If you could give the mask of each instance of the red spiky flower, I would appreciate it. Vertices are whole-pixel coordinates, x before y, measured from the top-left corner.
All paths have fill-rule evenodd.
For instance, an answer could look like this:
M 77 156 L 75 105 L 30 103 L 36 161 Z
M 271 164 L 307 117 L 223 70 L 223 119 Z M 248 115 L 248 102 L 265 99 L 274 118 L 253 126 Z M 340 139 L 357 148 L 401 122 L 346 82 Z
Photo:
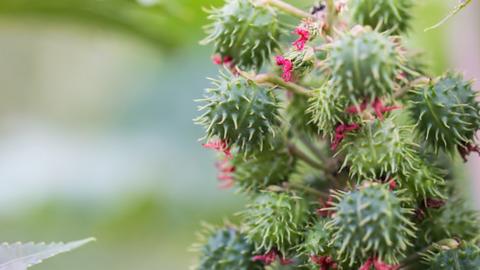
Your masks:
M 311 256 L 310 258 L 313 263 L 320 266 L 320 270 L 330 270 L 337 269 L 338 265 L 333 259 L 331 256 Z
M 230 146 L 228 144 L 225 140 L 212 140 L 202 145 L 208 149 L 212 149 L 224 155 L 224 158 L 215 164 L 219 172 L 217 178 L 221 183 L 220 188 L 224 189 L 231 188 L 234 183 L 234 179 L 232 174 L 234 173 L 236 168 L 229 163 L 233 157 Z
M 295 34 L 299 35 L 299 37 L 294 43 L 293 41 L 293 46 L 294 46 L 300 51 L 304 49 L 307 42 L 309 41 L 310 37 L 310 32 L 306 29 L 302 27 L 297 27 L 294 32 Z
M 352 123 L 354 124 L 341 124 L 336 127 L 335 131 L 335 135 L 332 141 L 331 148 L 334 152 L 338 147 L 339 145 L 346 137 L 347 133 L 352 132 L 360 128 L 360 126 L 356 123 Z
M 273 249 L 268 252 L 262 255 L 257 255 L 253 257 L 252 258 L 253 261 L 259 261 L 265 264 L 265 265 L 269 265 L 276 261 L 277 257 L 278 258 L 281 265 L 288 265 L 293 263 L 293 259 L 288 259 L 282 256 L 276 249 Z
M 282 73 L 282 78 L 287 82 L 291 82 L 293 78 L 293 64 L 291 60 L 287 59 L 282 56 L 277 56 L 276 59 L 276 63 L 278 66 L 282 66 L 283 74 Z
M 395 270 L 399 269 L 400 266 L 398 265 L 390 265 L 385 263 L 381 261 L 377 258 L 376 257 L 374 258 L 370 258 L 358 269 L 361 270 L 370 270 L 372 266 L 376 270 Z

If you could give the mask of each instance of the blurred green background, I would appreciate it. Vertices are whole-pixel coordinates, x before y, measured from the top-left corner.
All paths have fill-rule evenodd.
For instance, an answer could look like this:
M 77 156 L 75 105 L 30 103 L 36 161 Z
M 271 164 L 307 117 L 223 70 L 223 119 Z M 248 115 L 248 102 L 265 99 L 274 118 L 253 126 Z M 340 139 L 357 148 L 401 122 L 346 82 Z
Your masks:
M 200 97 L 208 82 L 203 78 L 216 75 L 217 69 L 210 61 L 210 49 L 197 45 L 202 36 L 201 26 L 206 22 L 201 6 L 217 5 L 223 1 L 201 0 L 0 0 L 0 241 L 64 241 L 93 236 L 99 241 L 73 253 L 50 260 L 33 269 L 105 270 L 158 269 L 188 269 L 195 255 L 188 251 L 202 220 L 219 224 L 224 217 L 235 219 L 233 214 L 242 208 L 243 200 L 231 191 L 218 190 L 215 175 L 213 154 L 200 146 L 201 128 L 194 126 L 191 119 L 197 115 L 194 99 Z M 424 34 L 423 29 L 434 24 L 446 14 L 455 1 L 425 0 L 420 2 L 414 13 L 413 32 L 408 38 L 411 47 L 422 48 L 435 74 L 449 67 L 448 26 Z M 306 8 L 313 1 L 290 1 Z

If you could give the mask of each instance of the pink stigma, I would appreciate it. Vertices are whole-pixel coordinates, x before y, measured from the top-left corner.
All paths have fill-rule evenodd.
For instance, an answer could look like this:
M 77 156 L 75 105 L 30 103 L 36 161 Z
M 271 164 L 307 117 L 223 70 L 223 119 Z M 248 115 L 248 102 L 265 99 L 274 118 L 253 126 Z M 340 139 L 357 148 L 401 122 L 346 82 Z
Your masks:
M 346 112 L 350 114 L 357 114 L 362 112 L 365 111 L 368 105 L 368 101 L 366 100 L 363 102 L 358 106 L 354 105 L 350 106 L 346 109 Z
M 376 115 L 380 120 L 384 120 L 383 114 L 394 110 L 400 109 L 402 107 L 396 106 L 384 106 L 382 102 L 379 98 L 377 98 L 371 103 L 372 107 L 374 110 Z
M 378 258 L 370 258 L 358 269 L 361 270 L 370 270 L 372 266 L 373 266 L 375 270 L 395 270 L 399 269 L 399 265 L 390 265 L 380 261 Z
M 401 107 L 399 106 L 384 106 L 383 102 L 378 98 L 377 98 L 370 104 L 376 115 L 378 119 L 383 120 L 384 120 L 384 118 L 383 114 L 394 110 L 401 109 Z M 353 105 L 346 108 L 346 112 L 350 114 L 358 114 L 365 111 L 368 107 L 369 103 L 368 99 L 366 99 L 359 105 Z
M 236 168 L 230 164 L 230 161 L 233 157 L 231 150 L 228 144 L 225 140 L 214 140 L 202 145 L 208 149 L 212 149 L 216 151 L 224 154 L 224 159 L 216 163 L 215 165 L 218 170 L 218 175 L 217 177 L 220 182 L 219 188 L 223 189 L 227 189 L 232 187 L 234 183 L 234 179 L 233 174 Z
M 335 128 L 335 136 L 333 140 L 332 141 L 331 149 L 334 151 L 338 148 L 339 144 L 346 138 L 346 134 L 350 132 L 354 131 L 360 128 L 360 126 L 358 124 L 355 123 L 351 124 L 341 124 Z
M 295 34 L 299 35 L 299 37 L 294 43 L 293 41 L 293 46 L 295 46 L 299 51 L 303 50 L 310 37 L 310 32 L 306 29 L 301 27 L 297 27 L 294 32 Z
M 269 265 L 271 265 L 277 258 L 277 256 L 279 260 L 281 265 L 288 265 L 293 263 L 293 260 L 291 259 L 284 258 L 276 249 L 272 249 L 272 250 L 263 255 L 257 255 L 253 257 L 252 258 L 253 261 L 259 261 L 263 263 L 268 266 Z
M 202 145 L 205 147 L 205 148 L 215 150 L 215 151 L 224 153 L 227 158 L 232 158 L 231 150 L 229 146 L 228 145 L 227 141 L 223 140 L 212 140 L 214 141 L 210 141 Z
M 444 202 L 446 201 L 441 199 L 427 198 L 425 203 L 428 208 L 438 209 L 444 206 L 446 202 Z
M 397 187 L 397 182 L 395 181 L 396 180 L 392 178 L 388 183 L 390 191 L 392 191 L 396 189 Z
M 283 67 L 283 71 L 282 78 L 283 78 L 285 82 L 292 82 L 293 64 L 290 59 L 286 59 L 282 56 L 277 56 L 276 59 L 276 64 Z
M 474 152 L 480 155 L 480 148 L 478 145 L 472 144 L 465 144 L 467 145 L 460 146 L 459 144 L 458 149 L 458 150 L 464 161 L 465 162 L 469 161 L 468 160 L 467 157 L 472 153 Z
M 335 262 L 331 256 L 318 256 L 314 255 L 316 256 L 311 256 L 310 258 L 313 263 L 320 266 L 321 267 L 320 270 L 324 270 L 337 269 L 337 263 Z

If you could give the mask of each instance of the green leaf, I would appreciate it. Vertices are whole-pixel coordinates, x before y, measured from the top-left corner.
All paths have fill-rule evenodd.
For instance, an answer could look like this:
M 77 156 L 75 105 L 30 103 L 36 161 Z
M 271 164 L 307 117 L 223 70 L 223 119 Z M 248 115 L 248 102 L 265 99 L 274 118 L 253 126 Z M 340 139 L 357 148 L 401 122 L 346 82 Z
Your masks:
M 5 243 L 0 246 L 0 270 L 25 270 L 32 266 L 40 263 L 44 260 L 62 253 L 65 253 L 96 240 L 93 238 L 88 238 L 88 239 L 67 243 L 52 243 L 48 244 L 42 243 L 17 243 L 11 244 Z

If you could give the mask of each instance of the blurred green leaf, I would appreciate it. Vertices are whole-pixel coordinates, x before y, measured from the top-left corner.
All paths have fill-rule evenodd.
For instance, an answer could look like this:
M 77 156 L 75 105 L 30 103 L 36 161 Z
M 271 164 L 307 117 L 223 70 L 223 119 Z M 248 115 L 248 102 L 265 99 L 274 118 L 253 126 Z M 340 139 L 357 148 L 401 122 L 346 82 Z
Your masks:
M 128 32 L 141 37 L 165 49 L 175 47 L 182 39 L 182 29 L 179 31 L 172 31 L 172 27 L 184 24 L 185 20 L 181 18 L 182 14 L 174 9 L 174 5 L 163 2 L 126 0 L 40 0 L 2 0 L 0 3 L 0 16 L 6 16 L 17 18 L 24 16 L 39 17 L 43 19 L 61 19 L 105 26 Z

